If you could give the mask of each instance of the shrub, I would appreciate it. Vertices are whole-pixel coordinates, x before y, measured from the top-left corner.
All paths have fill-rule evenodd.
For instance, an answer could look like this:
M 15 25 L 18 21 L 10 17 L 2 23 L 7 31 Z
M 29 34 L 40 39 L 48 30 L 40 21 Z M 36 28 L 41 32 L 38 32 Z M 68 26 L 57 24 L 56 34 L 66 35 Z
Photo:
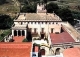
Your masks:
M 25 39 L 21 42 L 27 42 L 29 40 Z

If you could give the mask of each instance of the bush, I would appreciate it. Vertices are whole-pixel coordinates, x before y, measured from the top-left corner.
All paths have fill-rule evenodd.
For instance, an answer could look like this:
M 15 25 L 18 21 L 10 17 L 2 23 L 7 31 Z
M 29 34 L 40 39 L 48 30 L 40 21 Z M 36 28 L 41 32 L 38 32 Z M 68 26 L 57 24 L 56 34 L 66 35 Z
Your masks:
M 5 1 L 7 0 L 0 0 L 0 5 L 1 5 L 7 2 Z
M 55 14 L 59 8 L 57 4 L 56 3 L 52 3 L 52 2 L 48 4 L 47 4 L 46 8 L 48 13 L 53 13 L 54 10 Z
M 36 11 L 37 4 L 34 4 L 30 5 L 32 4 L 28 5 L 30 4 L 26 4 L 22 7 L 21 12 L 23 12 L 27 13 L 25 12 L 30 13 L 35 13 Z
M 11 28 L 11 27 L 13 23 L 13 19 L 8 15 L 6 15 L 0 14 L 0 29 L 4 29 Z
M 4 37 L 6 35 L 2 33 L 1 36 L 2 37 Z
M 64 9 L 59 9 L 58 12 L 57 16 L 58 14 L 62 20 L 63 21 L 67 21 L 71 24 L 74 25 L 74 18 L 73 18 L 71 10 L 66 8 L 62 8 Z
M 27 41 L 29 40 L 25 39 L 21 42 L 29 42 Z

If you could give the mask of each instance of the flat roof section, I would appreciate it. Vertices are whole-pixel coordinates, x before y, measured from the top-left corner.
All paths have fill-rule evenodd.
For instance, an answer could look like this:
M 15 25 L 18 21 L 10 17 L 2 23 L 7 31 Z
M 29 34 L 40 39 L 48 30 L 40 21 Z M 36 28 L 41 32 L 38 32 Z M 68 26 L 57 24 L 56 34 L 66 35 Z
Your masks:
M 58 34 L 52 33 L 50 33 L 50 36 L 52 44 L 61 43 L 74 42 L 75 42 L 75 41 L 64 28 L 62 26 L 63 32 Z
M 0 43 L 0 57 L 30 57 L 30 55 L 32 43 L 31 42 L 29 43 Z

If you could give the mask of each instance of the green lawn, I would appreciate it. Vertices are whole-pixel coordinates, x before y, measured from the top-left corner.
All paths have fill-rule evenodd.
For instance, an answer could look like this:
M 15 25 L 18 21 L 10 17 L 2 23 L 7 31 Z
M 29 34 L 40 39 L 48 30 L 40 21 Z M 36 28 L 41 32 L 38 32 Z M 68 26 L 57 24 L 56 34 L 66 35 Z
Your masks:
M 8 30 L 3 30 L 3 33 L 0 34 L 0 41 L 6 36 L 10 34 L 11 33 L 11 29 L 6 29 Z

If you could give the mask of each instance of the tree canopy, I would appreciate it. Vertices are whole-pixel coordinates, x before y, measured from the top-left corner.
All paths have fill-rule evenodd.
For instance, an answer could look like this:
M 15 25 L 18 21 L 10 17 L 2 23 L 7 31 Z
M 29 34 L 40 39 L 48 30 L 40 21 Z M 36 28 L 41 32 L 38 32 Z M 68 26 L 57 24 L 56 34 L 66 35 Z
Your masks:
M 11 19 L 11 17 L 7 15 L 4 15 L 0 14 L 0 29 L 5 29 L 10 28 L 13 23 L 13 19 Z
M 57 12 L 57 11 L 59 8 L 57 4 L 50 2 L 52 3 L 47 4 L 46 8 L 48 13 L 53 13 L 53 11 L 56 12 Z
M 0 5 L 5 3 L 7 1 L 5 0 L 0 0 Z
M 73 25 L 74 23 L 74 21 L 71 10 L 70 10 L 66 8 L 62 8 L 64 9 L 59 9 L 58 11 L 58 15 L 61 17 L 62 21 L 67 21 Z
M 22 7 L 21 12 L 30 13 L 35 13 L 36 11 L 37 4 L 26 4 Z

